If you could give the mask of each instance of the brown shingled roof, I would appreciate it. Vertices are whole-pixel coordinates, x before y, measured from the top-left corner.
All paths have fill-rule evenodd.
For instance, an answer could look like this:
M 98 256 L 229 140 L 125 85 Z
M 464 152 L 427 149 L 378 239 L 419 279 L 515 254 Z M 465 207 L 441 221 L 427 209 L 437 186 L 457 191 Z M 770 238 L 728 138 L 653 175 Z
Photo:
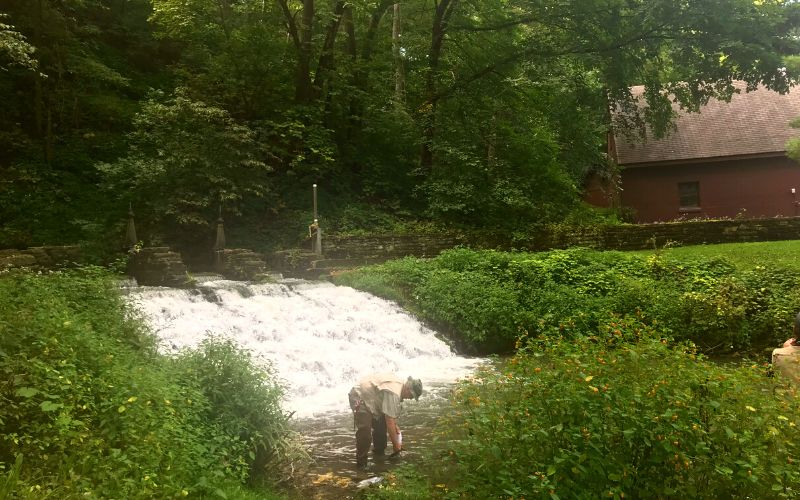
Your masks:
M 800 136 L 800 131 L 789 126 L 790 121 L 800 116 L 800 89 L 783 95 L 760 87 L 757 91 L 745 92 L 746 83 L 736 81 L 735 86 L 742 92 L 734 95 L 729 103 L 713 99 L 697 113 L 687 113 L 672 105 L 678 116 L 676 120 L 676 130 L 664 138 L 657 140 L 648 135 L 647 142 L 638 143 L 621 136 L 615 138 L 617 160 L 620 165 L 639 165 L 669 162 L 761 155 L 782 155 L 785 151 L 785 143 L 790 137 Z M 634 96 L 642 96 L 643 86 L 631 87 Z

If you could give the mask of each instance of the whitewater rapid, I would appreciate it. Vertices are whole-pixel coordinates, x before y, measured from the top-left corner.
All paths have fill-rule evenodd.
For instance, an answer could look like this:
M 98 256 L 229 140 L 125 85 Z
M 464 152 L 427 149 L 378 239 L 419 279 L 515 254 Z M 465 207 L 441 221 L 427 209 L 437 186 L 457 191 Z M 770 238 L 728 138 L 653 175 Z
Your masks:
M 376 371 L 391 371 L 403 377 L 411 375 L 422 379 L 429 386 L 449 385 L 457 379 L 468 375 L 483 360 L 458 356 L 428 328 L 394 303 L 354 289 L 329 283 L 292 280 L 269 284 L 254 284 L 209 278 L 192 289 L 176 289 L 159 287 L 131 287 L 126 296 L 129 302 L 141 312 L 160 340 L 160 350 L 167 354 L 194 347 L 210 334 L 227 337 L 252 353 L 259 362 L 271 364 L 287 389 L 285 408 L 302 418 L 331 412 L 348 411 L 346 394 L 355 381 L 362 376 Z

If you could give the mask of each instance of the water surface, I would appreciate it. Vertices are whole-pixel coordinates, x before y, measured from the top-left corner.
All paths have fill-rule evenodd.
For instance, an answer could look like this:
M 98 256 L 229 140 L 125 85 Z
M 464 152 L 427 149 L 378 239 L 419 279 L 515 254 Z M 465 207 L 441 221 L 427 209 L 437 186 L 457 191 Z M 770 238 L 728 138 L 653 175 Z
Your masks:
M 411 461 L 430 444 L 432 427 L 441 411 L 445 411 L 447 394 L 454 381 L 469 374 L 483 360 L 458 356 L 432 331 L 394 303 L 357 290 L 328 283 L 287 280 L 272 284 L 255 284 L 210 278 L 203 281 L 194 289 L 177 289 L 158 287 L 133 287 L 128 290 L 128 300 L 142 312 L 160 339 L 160 351 L 169 353 L 196 346 L 210 333 L 230 338 L 253 353 L 260 362 L 271 364 L 287 389 L 284 409 L 295 413 L 294 425 L 302 433 L 314 460 L 309 479 L 316 489 L 312 496 L 319 498 L 341 498 L 354 482 L 390 469 L 396 462 L 377 459 L 367 473 L 355 471 L 353 420 L 347 401 L 347 392 L 358 379 L 370 373 L 390 371 L 404 377 L 411 375 L 422 379 L 425 391 L 419 401 L 404 401 L 400 424 L 408 451 L 401 460 Z

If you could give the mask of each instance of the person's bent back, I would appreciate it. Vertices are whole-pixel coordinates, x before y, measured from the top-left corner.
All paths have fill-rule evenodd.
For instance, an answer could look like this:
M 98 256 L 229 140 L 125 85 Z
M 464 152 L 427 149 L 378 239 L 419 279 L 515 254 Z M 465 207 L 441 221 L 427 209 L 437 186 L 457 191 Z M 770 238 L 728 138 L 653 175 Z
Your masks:
M 791 346 L 774 349 L 772 353 L 772 361 L 774 369 L 784 377 L 795 383 L 800 383 L 800 346 L 793 345 Z

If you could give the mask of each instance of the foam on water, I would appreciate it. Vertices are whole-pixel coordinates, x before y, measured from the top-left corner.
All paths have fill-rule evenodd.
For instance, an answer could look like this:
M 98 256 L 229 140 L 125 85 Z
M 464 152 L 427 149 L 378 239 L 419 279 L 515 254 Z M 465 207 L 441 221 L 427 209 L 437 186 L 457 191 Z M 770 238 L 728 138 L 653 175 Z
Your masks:
M 272 364 L 289 389 L 285 408 L 302 417 L 334 411 L 348 411 L 346 393 L 359 377 L 375 371 L 390 371 L 402 376 L 412 375 L 430 383 L 449 383 L 471 372 L 481 360 L 457 356 L 426 327 L 395 304 L 360 291 L 327 283 L 300 281 L 258 285 L 222 280 L 210 280 L 191 290 L 154 287 L 141 287 L 130 289 L 128 296 L 131 303 L 141 310 L 160 339 L 162 352 L 168 353 L 197 345 L 210 333 L 229 337 L 261 359 Z

